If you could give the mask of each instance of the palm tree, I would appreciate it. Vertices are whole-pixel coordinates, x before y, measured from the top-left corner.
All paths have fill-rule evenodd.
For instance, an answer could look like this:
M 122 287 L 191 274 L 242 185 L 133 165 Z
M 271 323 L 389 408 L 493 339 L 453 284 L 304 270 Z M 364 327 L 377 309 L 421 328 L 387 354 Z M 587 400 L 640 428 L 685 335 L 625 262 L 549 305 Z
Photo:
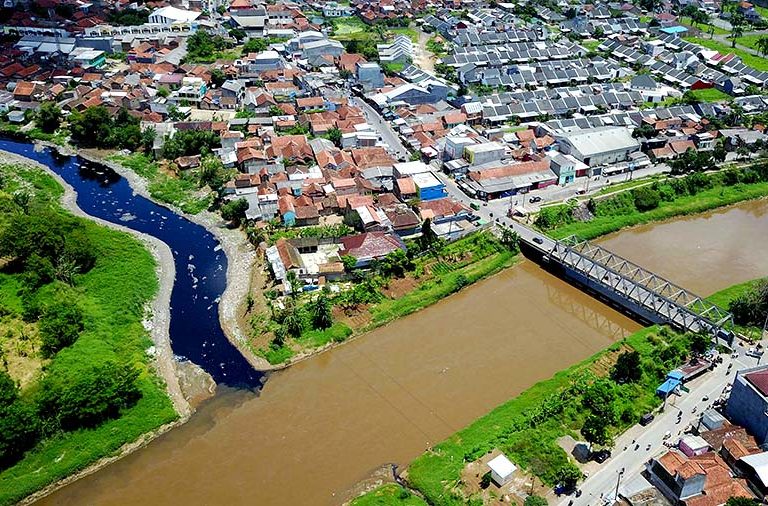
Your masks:
M 377 38 L 382 42 L 386 41 L 388 31 L 386 27 L 381 23 L 376 23 L 373 27 L 373 31 Z
M 764 56 L 768 54 L 768 36 L 763 35 L 755 43 L 756 47 L 760 53 Z
M 732 48 L 735 48 L 736 42 L 737 39 L 743 36 L 744 28 L 742 24 L 733 24 L 731 34 L 730 36 L 732 40 Z

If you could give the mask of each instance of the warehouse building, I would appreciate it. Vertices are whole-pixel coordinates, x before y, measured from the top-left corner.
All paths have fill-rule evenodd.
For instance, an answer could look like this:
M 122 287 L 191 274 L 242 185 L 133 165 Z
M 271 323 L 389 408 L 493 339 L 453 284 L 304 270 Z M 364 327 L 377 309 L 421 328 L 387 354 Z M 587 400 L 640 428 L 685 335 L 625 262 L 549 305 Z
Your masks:
M 640 151 L 642 145 L 632 135 L 631 129 L 624 127 L 613 127 L 609 126 L 584 130 L 579 130 L 561 134 L 559 138 L 560 149 L 562 153 L 572 155 L 578 160 L 591 167 L 606 165 L 627 161 L 632 153 Z

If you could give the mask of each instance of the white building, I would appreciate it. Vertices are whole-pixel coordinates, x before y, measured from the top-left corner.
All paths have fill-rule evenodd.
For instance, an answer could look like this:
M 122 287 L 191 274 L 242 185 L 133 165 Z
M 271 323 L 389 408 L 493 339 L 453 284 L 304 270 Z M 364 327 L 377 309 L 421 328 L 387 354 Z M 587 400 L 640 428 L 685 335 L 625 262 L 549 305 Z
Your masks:
M 163 25 L 168 25 L 176 23 L 188 23 L 197 19 L 201 13 L 177 8 L 172 6 L 168 6 L 157 9 L 150 14 L 149 19 L 149 23 L 153 23 Z
M 501 486 L 508 482 L 517 468 L 503 453 L 502 453 L 487 463 L 491 471 L 491 476 L 493 480 L 497 485 Z
M 590 167 L 613 164 L 628 160 L 630 154 L 640 151 L 641 145 L 632 135 L 632 131 L 625 127 L 609 127 L 604 127 L 575 131 L 562 134 L 559 138 L 560 150 L 565 154 L 570 154 Z

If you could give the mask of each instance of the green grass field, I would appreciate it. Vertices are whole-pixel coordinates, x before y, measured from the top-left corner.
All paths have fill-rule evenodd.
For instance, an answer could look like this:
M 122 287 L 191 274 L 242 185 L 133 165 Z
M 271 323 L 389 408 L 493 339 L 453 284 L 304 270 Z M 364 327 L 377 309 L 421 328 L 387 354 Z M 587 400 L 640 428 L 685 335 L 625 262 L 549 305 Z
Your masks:
M 349 40 L 358 39 L 362 40 L 367 38 L 370 28 L 357 17 L 345 18 L 337 19 L 333 21 L 334 31 L 332 38 L 339 40 Z
M 93 269 L 79 276 L 74 289 L 84 314 L 85 329 L 74 344 L 60 351 L 46 367 L 50 371 L 75 371 L 111 360 L 130 363 L 141 371 L 139 382 L 142 397 L 137 404 L 123 412 L 119 418 L 108 421 L 93 429 L 83 429 L 72 432 L 63 432 L 44 440 L 26 454 L 21 461 L 0 473 L 0 504 L 11 504 L 49 484 L 82 469 L 101 458 L 112 455 L 123 445 L 154 429 L 178 418 L 163 386 L 151 369 L 145 350 L 152 344 L 142 324 L 145 305 L 158 290 L 154 258 L 140 242 L 128 234 L 100 226 L 88 220 L 83 220 L 86 235 L 97 248 L 97 262 Z M 64 190 L 50 176 L 37 169 L 25 169 L 14 165 L 12 173 L 33 185 L 36 194 L 52 208 L 60 210 L 56 202 Z M 0 279 L 0 299 L 6 311 L 18 310 L 21 306 L 14 278 L 21 274 L 6 273 Z M 56 297 L 57 291 L 52 283 L 40 290 L 42 298 Z M 35 384 L 22 391 L 22 396 L 30 397 L 35 394 Z
M 409 37 L 414 44 L 418 43 L 419 36 L 417 31 L 413 28 L 409 27 L 397 27 L 393 28 L 390 28 L 387 30 L 396 35 L 404 35 Z
M 732 53 L 740 57 L 745 64 L 760 71 L 768 71 L 768 59 L 753 55 L 739 48 L 731 48 L 729 44 L 722 43 L 716 40 L 697 37 L 683 37 L 688 41 L 710 49 L 718 51 L 724 54 Z M 738 39 L 737 42 L 738 44 L 741 39 Z
M 731 96 L 715 88 L 710 88 L 708 89 L 694 90 L 691 92 L 695 98 L 701 102 L 708 102 L 708 103 L 729 101 L 733 99 Z

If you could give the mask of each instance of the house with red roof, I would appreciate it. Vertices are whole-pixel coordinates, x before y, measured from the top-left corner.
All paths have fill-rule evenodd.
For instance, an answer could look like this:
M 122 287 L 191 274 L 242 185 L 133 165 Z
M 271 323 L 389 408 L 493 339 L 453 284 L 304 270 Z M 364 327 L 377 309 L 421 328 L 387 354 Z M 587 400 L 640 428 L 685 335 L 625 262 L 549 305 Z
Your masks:
M 399 249 L 405 252 L 407 249 L 403 241 L 396 235 L 391 233 L 376 231 L 345 237 L 341 239 L 342 247 L 338 254 L 341 256 L 349 256 L 354 257 L 357 261 L 356 267 L 367 267 L 373 260 L 378 260 Z

